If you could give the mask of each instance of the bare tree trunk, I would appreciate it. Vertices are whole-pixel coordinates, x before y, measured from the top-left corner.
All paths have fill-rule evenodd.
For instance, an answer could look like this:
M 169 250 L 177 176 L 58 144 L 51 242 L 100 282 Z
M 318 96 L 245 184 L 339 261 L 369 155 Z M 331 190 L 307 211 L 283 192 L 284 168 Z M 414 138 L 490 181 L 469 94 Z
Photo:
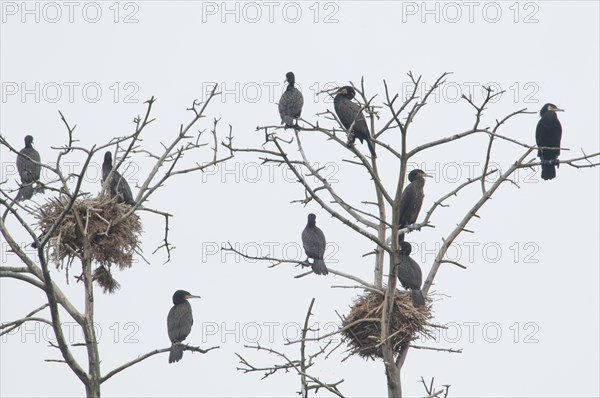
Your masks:
M 100 384 L 90 379 L 88 383 L 87 382 L 85 386 L 86 388 L 86 397 L 90 398 L 91 397 L 100 397 Z
M 373 284 L 381 289 L 383 287 L 382 283 L 383 275 L 383 265 L 385 257 L 385 251 L 379 247 L 375 249 L 376 251 L 376 262 L 374 272 L 374 280 Z M 382 221 L 378 229 L 378 237 L 381 241 L 385 241 L 386 237 L 386 226 Z M 385 219 L 385 211 L 381 212 L 380 210 L 380 216 L 383 215 L 382 219 Z
M 395 265 L 398 264 L 398 235 L 400 214 L 399 213 L 401 195 L 404 187 L 404 177 L 406 173 L 406 138 L 405 129 L 402 132 L 402 153 L 400 165 L 400 169 L 395 197 L 392 208 L 391 249 L 388 277 L 388 282 L 386 290 L 382 315 L 381 327 L 382 329 L 381 338 L 384 343 L 382 346 L 384 363 L 386 373 L 389 398 L 402 398 L 400 371 L 400 365 L 395 361 L 393 344 L 389 337 L 391 333 L 391 320 L 395 301 L 395 297 L 397 278 L 397 270 Z
M 44 291 L 47 297 L 51 315 L 53 331 L 57 341 L 58 347 L 66 363 L 77 376 L 85 385 L 88 381 L 88 377 L 84 370 L 79 366 L 71 354 L 66 342 L 62 329 L 58 305 L 56 298 L 55 288 L 52 281 L 44 253 L 42 248 L 38 248 L 38 256 L 41 266 L 44 284 Z M 74 318 L 81 324 L 81 318 Z
M 395 251 L 390 258 L 390 269 L 383 307 L 381 324 L 382 326 L 381 338 L 384 343 L 382 345 L 382 350 L 385 369 L 387 379 L 388 395 L 389 398 L 402 398 L 400 374 L 400 368 L 395 361 L 392 340 L 388 339 L 391 333 L 390 327 L 391 321 L 391 315 L 393 310 L 396 287 L 396 267 L 393 265 L 397 263 L 397 255 Z
M 88 355 L 88 365 L 89 381 L 86 385 L 86 394 L 88 398 L 94 397 L 95 398 L 100 397 L 100 386 L 101 382 L 100 365 L 98 347 L 94 327 L 94 301 L 93 290 L 92 267 L 92 260 L 86 255 L 83 264 L 83 277 L 85 288 L 85 319 L 83 331 Z
M 382 289 L 383 271 L 383 267 L 385 256 L 385 251 L 380 247 L 376 247 L 376 262 L 374 270 L 374 285 Z M 384 197 L 381 191 L 375 183 L 375 191 L 377 196 L 377 200 L 379 213 L 379 220 L 385 220 L 386 218 Z M 385 242 L 387 229 L 384 222 L 380 221 L 377 231 L 377 237 L 381 242 Z M 373 161 L 374 174 L 378 175 L 377 163 Z
M 25 221 L 24 214 L 35 216 L 40 210 L 22 206 L 10 199 L 12 194 L 4 185 L 0 186 L 0 234 L 5 238 L 11 249 L 24 263 L 24 268 L 0 264 L 0 276 L 19 280 L 41 289 L 47 297 L 47 304 L 33 311 L 24 318 L 13 322 L 13 329 L 0 330 L 0 336 L 28 321 L 41 322 L 52 326 L 56 340 L 51 346 L 58 348 L 63 360 L 52 360 L 65 363 L 84 385 L 87 397 L 101 397 L 101 383 L 122 371 L 152 356 L 169 352 L 171 347 L 153 350 L 121 365 L 101 376 L 99 349 L 94 327 L 94 281 L 93 277 L 94 263 L 94 235 L 88 232 L 90 212 L 86 216 L 73 207 L 81 199 L 80 190 L 90 163 L 94 155 L 115 146 L 120 149 L 122 155 L 111 174 L 128 158 L 139 151 L 151 156 L 157 162 L 140 187 L 135 203 L 120 219 L 106 221 L 113 228 L 137 211 L 146 211 L 165 216 L 165 229 L 163 243 L 158 249 L 164 248 L 169 261 L 171 245 L 168 236 L 170 214 L 159 210 L 145 208 L 141 205 L 157 190 L 163 187 L 166 181 L 177 175 L 197 172 L 233 158 L 233 153 L 219 157 L 217 133 L 218 118 L 214 120 L 211 130 L 214 144 L 212 161 L 194 164 L 190 167 L 176 166 L 184 154 L 205 146 L 200 140 L 203 129 L 196 134 L 187 134 L 204 115 L 204 111 L 213 97 L 219 95 L 216 84 L 206 102 L 194 101 L 189 109 L 195 115 L 187 125 L 181 125 L 169 146 L 163 145 L 164 152 L 155 153 L 139 148 L 140 134 L 154 119 L 150 118 L 151 108 L 156 99 L 152 97 L 147 102 L 146 116 L 134 118 L 135 132 L 123 137 L 117 137 L 102 145 L 96 145 L 90 149 L 75 146 L 74 130 L 59 110 L 60 116 L 68 131 L 68 140 L 64 146 L 52 148 L 58 151 L 57 160 L 48 164 L 29 158 L 35 164 L 53 175 L 53 181 L 45 187 L 57 194 L 54 199 L 62 204 L 60 213 L 53 216 L 52 225 L 41 235 Z M 82 266 L 81 275 L 75 278 L 83 282 L 84 298 L 84 310 L 80 312 L 52 280 L 47 256 L 48 246 L 59 231 L 67 216 L 75 218 L 78 232 L 83 238 L 83 242 L 76 242 L 69 255 L 49 257 L 68 270 L 74 264 L 74 260 L 80 261 Z M 79 364 L 72 354 L 70 345 L 63 332 L 60 311 L 61 307 L 80 326 L 83 333 L 88 365 L 87 369 Z M 12 236 L 5 223 L 8 216 L 13 217 L 29 236 L 37 248 L 38 267 L 35 257 L 29 255 Z M 85 154 L 86 160 L 78 173 L 65 175 L 61 167 L 64 157 L 77 152 Z M 19 151 L 0 134 L 0 146 L 19 156 Z M 231 147 L 233 138 L 231 125 L 222 145 Z M 185 349 L 194 352 L 205 353 L 218 347 L 207 349 L 185 345 Z M 50 320 L 36 314 L 46 307 L 50 310 Z M 98 198 L 106 197 L 109 175 Z M 160 167 L 164 164 L 169 164 L 168 170 Z M 74 176 L 75 182 L 70 184 Z
M 287 141 L 278 136 L 279 125 L 258 126 L 255 130 L 265 134 L 265 142 L 261 147 L 237 148 L 226 145 L 232 152 L 254 153 L 265 163 L 287 166 L 304 189 L 304 197 L 291 202 L 305 205 L 315 200 L 321 208 L 362 237 L 367 239 L 376 246 L 373 279 L 373 285 L 353 275 L 330 269 L 332 274 L 352 280 L 362 286 L 332 286 L 341 288 L 356 287 L 384 294 L 382 314 L 380 321 L 380 341 L 389 397 L 402 397 L 401 373 L 410 345 L 395 348 L 389 336 L 398 331 L 390 327 L 395 304 L 399 242 L 399 214 L 400 200 L 404 190 L 408 160 L 432 148 L 451 143 L 476 134 L 489 136 L 486 152 L 486 158 L 481 177 L 469 178 L 436 201 L 428 211 L 424 221 L 403 230 L 406 234 L 426 226 L 434 227 L 429 222 L 435 209 L 449 206 L 443 202 L 474 182 L 482 181 L 482 197 L 463 219 L 453 232 L 445 239 L 422 289 L 423 294 L 427 294 L 442 263 L 452 262 L 444 258 L 451 243 L 465 230 L 466 225 L 503 181 L 507 181 L 511 174 L 518 169 L 539 166 L 539 162 L 525 160 L 532 150 L 557 148 L 538 148 L 505 136 L 498 134 L 499 128 L 514 116 L 527 113 L 525 109 L 518 110 L 501 119 L 496 119 L 496 127 L 481 127 L 483 112 L 491 101 L 502 94 L 485 87 L 486 97 L 481 105 L 476 105 L 470 97 L 461 97 L 476 110 L 474 126 L 464 131 L 454 133 L 414 147 L 408 151 L 407 136 L 410 127 L 430 96 L 444 83 L 448 73 L 443 73 L 423 95 L 421 77 L 408 72 L 413 89 L 407 97 L 391 93 L 385 81 L 385 99 L 384 108 L 388 108 L 392 116 L 377 130 L 374 122 L 384 114 L 370 103 L 376 96 L 370 98 L 365 94 L 364 83 L 361 78 L 359 108 L 355 122 L 359 115 L 364 119 L 363 111 L 369 115 L 371 138 L 376 147 L 398 160 L 400 167 L 396 184 L 388 189 L 378 172 L 378 164 L 374 158 L 368 159 L 366 155 L 353 144 L 353 126 L 346 127 L 336 114 L 329 110 L 321 114 L 327 119 L 337 121 L 339 126 L 333 129 L 323 128 L 316 122 L 302 120 L 306 125 L 295 128 L 295 140 Z M 375 188 L 376 201 L 367 198 L 361 201 L 362 206 L 356 206 L 339 195 L 321 168 L 315 168 L 307 156 L 301 142 L 301 136 L 305 131 L 309 134 L 320 133 L 328 140 L 346 148 L 356 159 L 342 159 L 355 167 L 363 167 Z M 486 191 L 485 178 L 499 171 L 490 169 L 492 143 L 496 140 L 503 140 L 528 149 L 528 153 L 519 159 L 502 178 Z M 271 261 L 273 266 L 285 263 L 306 266 L 305 262 L 266 256 L 250 256 L 233 248 L 230 244 L 225 250 L 234 252 L 249 260 Z M 600 153 L 589 155 L 583 157 L 559 161 L 575 167 L 594 167 L 599 164 L 590 162 L 591 158 L 599 157 Z M 296 362 L 288 359 L 283 353 L 257 346 L 253 348 L 281 356 L 287 361 L 287 365 L 265 368 L 271 373 L 297 367 Z M 383 140 L 385 132 L 400 131 L 400 145 L 399 149 L 396 135 L 390 143 Z M 240 357 L 246 368 L 239 369 L 245 372 L 266 371 L 249 364 Z M 386 252 L 390 255 L 385 290 L 383 280 Z M 441 396 L 443 390 L 436 393 L 427 391 L 428 396 Z M 392 206 L 391 217 L 386 217 L 387 206 Z M 337 333 L 347 332 L 347 325 L 340 328 Z M 314 177 L 317 182 L 313 185 L 306 176 Z M 295 144 L 300 157 L 293 156 Z M 265 148 L 267 143 L 274 145 L 273 149 Z M 297 278 L 309 275 L 310 271 L 297 276 Z M 386 176 L 392 170 L 386 165 Z M 306 376 L 302 379 L 303 385 L 310 377 Z M 586 164 L 573 163 L 586 159 Z M 391 232 L 391 245 L 386 234 Z M 314 340 L 320 341 L 330 334 Z M 305 374 L 302 368 L 299 375 Z
M 388 398 L 401 398 L 402 396 L 401 386 L 400 371 L 399 367 L 395 363 L 392 355 L 392 361 L 388 364 L 386 360 L 386 373 L 388 384 L 387 382 L 388 390 Z

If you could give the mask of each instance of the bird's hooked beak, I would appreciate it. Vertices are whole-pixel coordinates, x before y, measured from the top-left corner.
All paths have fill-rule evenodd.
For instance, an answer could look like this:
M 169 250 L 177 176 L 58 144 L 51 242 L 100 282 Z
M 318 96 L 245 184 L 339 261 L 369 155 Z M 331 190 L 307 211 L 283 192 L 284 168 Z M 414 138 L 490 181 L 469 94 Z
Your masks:
M 426 173 L 423 173 L 423 177 L 433 178 L 433 176 Z
M 341 88 L 335 93 L 338 94 L 342 94 L 344 95 L 348 93 L 346 89 L 345 88 Z
M 561 109 L 554 106 L 553 106 L 549 107 L 550 112 L 551 111 L 558 112 L 564 112 L 564 109 Z
M 201 297 L 202 296 L 197 296 L 189 294 L 189 295 L 186 296 L 185 299 L 196 298 L 200 299 Z

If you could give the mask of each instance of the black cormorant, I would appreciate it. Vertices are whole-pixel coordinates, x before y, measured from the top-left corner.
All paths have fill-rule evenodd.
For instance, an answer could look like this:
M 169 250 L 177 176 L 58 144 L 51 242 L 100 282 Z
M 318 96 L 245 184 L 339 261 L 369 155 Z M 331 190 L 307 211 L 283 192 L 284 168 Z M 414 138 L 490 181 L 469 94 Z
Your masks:
M 297 127 L 297 122 L 294 120 L 300 118 L 303 105 L 303 95 L 295 86 L 295 76 L 293 72 L 288 72 L 286 75 L 286 81 L 288 84 L 287 88 L 282 95 L 278 105 L 281 118 L 281 123 L 285 124 L 285 128 Z
M 425 183 L 425 177 L 431 177 L 423 171 L 419 169 L 415 169 L 410 172 L 408 176 L 409 183 L 405 188 L 401 196 L 399 208 L 399 228 L 401 229 L 415 223 L 419 214 L 423 202 L 424 196 L 423 188 Z M 400 235 L 401 241 L 403 238 L 403 234 Z
M 131 205 L 135 205 L 131 190 L 126 180 L 115 170 L 112 173 L 111 180 L 109 184 L 109 190 L 111 198 L 117 197 L 117 203 L 125 203 Z M 113 166 L 111 151 L 107 151 L 104 157 L 104 161 L 102 167 L 102 183 L 108 178 Z
M 554 104 L 549 103 L 544 105 L 540 111 L 541 118 L 538 122 L 536 130 L 536 142 L 538 147 L 554 147 L 559 148 L 562 134 L 562 128 L 560 122 L 557 117 L 556 112 L 563 110 L 556 107 Z M 560 149 L 538 149 L 538 155 L 542 163 L 541 168 L 542 172 L 541 175 L 542 179 L 547 180 L 555 178 L 556 174 L 555 165 L 550 164 L 551 161 L 557 159 L 560 153 Z M 548 162 L 548 164 L 543 163 Z
M 39 153 L 32 147 L 33 138 L 30 134 L 24 137 L 25 147 L 21 150 L 17 156 L 16 164 L 21 180 L 21 184 L 16 199 L 18 201 L 31 199 L 31 198 L 35 192 L 33 184 L 39 180 L 41 172 L 40 157 Z M 38 188 L 36 192 L 43 192 L 43 188 Z
M 411 245 L 407 242 L 403 241 L 401 244 L 401 249 L 398 254 L 399 256 L 399 262 L 397 266 L 397 275 L 400 282 L 405 289 L 410 289 L 412 298 L 416 306 L 422 306 L 426 304 L 421 290 L 422 278 L 422 272 L 419 266 L 410 256 L 412 249 Z
M 177 290 L 174 294 L 172 299 L 174 305 L 169 311 L 167 320 L 168 334 L 172 344 L 169 357 L 169 363 L 177 362 L 182 359 L 183 353 L 183 348 L 178 344 L 186 339 L 190 332 L 193 324 L 193 319 L 191 306 L 187 299 L 194 298 L 200 298 L 200 296 L 195 296 L 184 290 Z
M 320 275 L 327 275 L 328 271 L 323 260 L 326 246 L 326 239 L 321 229 L 316 226 L 316 218 L 315 214 L 311 213 L 308 216 L 308 222 L 302 233 L 302 241 L 305 252 L 308 258 L 312 258 L 313 262 L 311 266 L 314 273 Z
M 351 134 L 352 135 L 351 144 L 354 142 L 354 138 L 358 138 L 362 144 L 365 139 L 372 157 L 376 159 L 375 149 L 372 142 L 370 133 L 363 113 L 361 110 L 361 106 L 351 100 L 355 97 L 355 91 L 353 87 L 349 86 L 344 86 L 338 90 L 334 99 L 334 109 L 340 121 L 345 128 L 348 129 L 354 124 Z

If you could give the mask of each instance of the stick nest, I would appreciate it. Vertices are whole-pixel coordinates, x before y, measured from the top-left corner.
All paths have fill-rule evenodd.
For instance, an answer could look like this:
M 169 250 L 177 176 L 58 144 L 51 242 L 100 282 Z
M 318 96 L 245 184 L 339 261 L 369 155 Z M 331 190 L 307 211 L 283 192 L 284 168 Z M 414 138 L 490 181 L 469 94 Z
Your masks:
M 112 276 L 110 269 L 113 264 L 121 270 L 132 267 L 133 253 L 138 246 L 142 226 L 139 218 L 135 213 L 122 220 L 122 217 L 132 208 L 128 205 L 119 203 L 106 197 L 77 199 L 55 231 L 49 241 L 48 250 L 49 259 L 56 263 L 57 268 L 69 268 L 76 258 L 84 258 L 84 247 L 88 250 L 88 256 L 99 265 L 94 272 L 93 279 L 107 292 L 112 293 L 119 288 L 119 284 Z M 60 216 L 68 203 L 68 198 L 53 198 L 40 207 L 37 217 L 42 234 L 46 234 Z
M 350 312 L 344 319 L 342 335 L 352 354 L 356 354 L 366 359 L 383 358 L 382 349 L 379 345 L 381 337 L 381 321 L 384 297 L 382 293 L 369 291 L 355 299 Z M 392 343 L 394 351 L 398 352 L 404 346 L 414 340 L 420 335 L 431 337 L 429 322 L 432 316 L 429 304 L 417 308 L 413 302 L 409 291 L 396 291 L 392 315 L 390 339 Z

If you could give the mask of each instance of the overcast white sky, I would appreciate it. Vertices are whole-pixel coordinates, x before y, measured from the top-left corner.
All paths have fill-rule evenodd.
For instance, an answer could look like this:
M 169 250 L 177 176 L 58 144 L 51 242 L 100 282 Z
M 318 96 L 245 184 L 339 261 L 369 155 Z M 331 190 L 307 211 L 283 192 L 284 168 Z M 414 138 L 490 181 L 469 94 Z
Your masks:
M 559 116 L 563 126 L 562 159 L 599 151 L 599 2 L 253 2 L 30 2 L 2 1 L 0 133 L 20 149 L 24 134 L 32 134 L 43 161 L 56 158 L 51 147 L 64 143 L 66 132 L 57 111 L 67 116 L 83 146 L 91 147 L 132 131 L 132 119 L 146 110 L 143 101 L 155 95 L 154 122 L 143 134 L 150 149 L 171 138 L 191 116 L 184 110 L 196 99 L 205 99 L 210 84 L 219 83 L 225 94 L 211 105 L 199 128 L 210 127 L 213 117 L 222 117 L 222 134 L 230 123 L 238 146 L 261 146 L 264 137 L 254 127 L 279 123 L 277 105 L 286 72 L 293 70 L 305 99 L 303 118 L 334 126 L 315 114 L 334 107 L 316 91 L 365 79 L 366 90 L 382 104 L 384 78 L 392 90 L 405 96 L 408 70 L 422 76 L 427 88 L 443 71 L 453 72 L 446 85 L 416 119 L 409 137 L 410 147 L 471 128 L 474 114 L 459 97 L 462 92 L 480 101 L 482 84 L 507 90 L 484 114 L 484 125 L 524 107 L 537 112 L 547 101 L 567 110 Z M 263 167 L 249 154 L 204 174 L 175 178 L 147 205 L 172 213 L 171 239 L 177 247 L 169 264 L 163 252 L 151 254 L 162 238 L 162 219 L 144 214 L 143 250 L 151 265 L 139 261 L 132 269 L 115 274 L 123 288 L 114 295 L 95 294 L 103 373 L 146 352 L 169 345 L 165 321 L 175 289 L 185 289 L 203 298 L 192 303 L 196 323 L 187 341 L 193 345 L 222 347 L 205 355 L 185 353 L 182 362 L 169 366 L 166 355 L 158 355 L 114 377 L 101 388 L 105 396 L 294 396 L 301 382 L 294 374 L 278 374 L 261 381 L 261 375 L 237 372 L 236 351 L 261 367 L 278 360 L 243 348 L 245 343 L 272 346 L 298 357 L 297 346 L 284 347 L 285 337 L 295 337 L 312 296 L 316 298 L 313 321 L 332 332 L 359 290 L 330 288 L 348 282 L 337 276 L 293 278 L 300 271 L 286 264 L 271 270 L 266 263 L 250 263 L 216 249 L 226 242 L 264 254 L 301 258 L 300 236 L 308 212 L 314 212 L 330 244 L 328 265 L 372 281 L 372 257 L 361 257 L 374 246 L 311 203 L 306 208 L 289 202 L 304 197 L 304 190 L 278 168 Z M 462 355 L 410 350 L 403 372 L 403 389 L 407 396 L 426 395 L 418 379 L 435 377 L 436 385 L 451 384 L 450 396 L 599 396 L 599 170 L 562 166 L 553 181 L 540 181 L 539 171 L 521 170 L 515 178 L 521 188 L 504 184 L 468 226 L 475 234 L 462 235 L 447 255 L 469 268 L 443 267 L 436 278 L 435 321 L 449 326 L 436 339 L 421 344 L 463 350 Z M 30 324 L 0 341 L 0 396 L 82 396 L 84 388 L 64 364 L 43 362 L 60 356 L 48 343 L 51 331 L 43 325 Z M 479 136 L 420 154 L 413 162 L 436 177 L 427 182 L 424 209 L 481 169 L 488 137 Z M 313 374 L 329 382 L 345 379 L 340 388 L 346 396 L 386 396 L 386 381 L 382 363 L 351 358 L 341 364 L 342 351 L 313 367 Z M 348 152 L 316 136 L 304 135 L 310 158 L 330 168 L 332 183 L 353 203 L 375 199 L 366 173 L 347 163 Z M 476 185 L 434 216 L 432 228 L 408 235 L 425 274 L 429 272 L 437 247 L 480 195 Z M 43 294 L 14 280 L 0 280 L 0 322 L 17 319 L 44 302 Z M 538 114 L 514 118 L 501 133 L 533 145 Z M 493 157 L 504 170 L 523 152 L 521 148 L 498 142 Z M 134 158 L 126 175 L 133 187 L 145 178 L 150 164 L 142 157 Z M 55 270 L 52 275 L 81 308 L 82 287 Z M 15 186 L 14 155 L 1 150 L 2 179 Z M 388 187 L 394 187 L 397 163 L 392 157 L 379 156 Z M 95 195 L 99 190 L 99 154 L 83 188 Z M 20 264 L 1 241 L 1 264 Z M 80 342 L 80 333 L 65 326 L 73 342 Z M 189 162 L 208 160 L 208 150 Z M 79 360 L 84 360 L 83 349 L 73 348 Z

